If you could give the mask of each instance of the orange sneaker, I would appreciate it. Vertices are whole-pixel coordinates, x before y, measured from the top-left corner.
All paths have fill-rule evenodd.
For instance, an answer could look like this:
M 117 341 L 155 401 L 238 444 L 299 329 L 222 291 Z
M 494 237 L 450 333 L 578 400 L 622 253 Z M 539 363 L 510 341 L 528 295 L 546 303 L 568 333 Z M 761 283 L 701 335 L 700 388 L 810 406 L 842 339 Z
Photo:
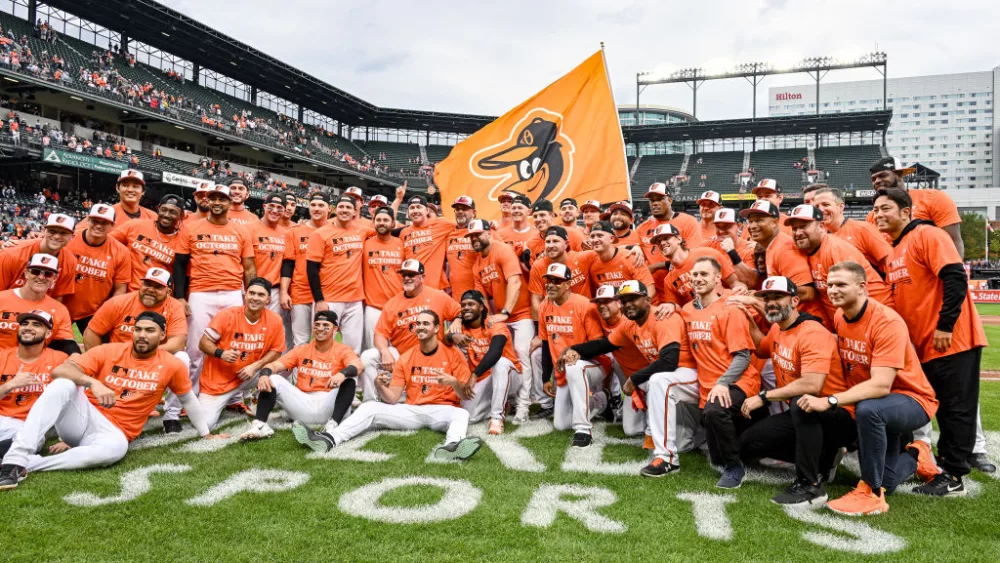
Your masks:
M 867 483 L 860 480 L 858 486 L 846 495 L 827 503 L 827 507 L 831 510 L 842 515 L 857 516 L 881 514 L 888 512 L 889 506 L 885 500 L 884 489 L 880 489 L 878 494 L 875 494 Z
M 914 449 L 917 453 L 917 466 L 916 473 L 917 477 L 927 483 L 933 480 L 942 471 L 937 465 L 929 444 L 923 441 L 916 440 L 906 446 L 907 449 Z
M 655 450 L 653 440 L 651 436 L 651 435 L 646 434 L 644 439 L 643 448 L 643 449 L 648 450 Z

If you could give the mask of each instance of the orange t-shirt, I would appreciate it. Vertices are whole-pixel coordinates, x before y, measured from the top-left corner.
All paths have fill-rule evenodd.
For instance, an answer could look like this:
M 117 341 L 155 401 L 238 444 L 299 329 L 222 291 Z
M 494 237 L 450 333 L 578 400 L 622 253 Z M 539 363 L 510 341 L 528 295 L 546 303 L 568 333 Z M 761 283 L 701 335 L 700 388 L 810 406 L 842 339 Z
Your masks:
M 478 328 L 471 328 L 463 325 L 462 333 L 471 339 L 466 349 L 466 353 L 468 357 L 469 369 L 473 371 L 480 363 L 490 347 L 491 340 L 497 336 L 502 336 L 507 339 L 503 348 L 502 357 L 508 359 L 513 365 L 515 371 L 522 372 L 522 366 L 513 348 L 512 337 L 505 323 L 496 323 L 487 328 L 484 323 Z M 487 378 L 491 374 L 492 369 L 484 372 L 476 381 Z
M 847 387 L 837 349 L 837 338 L 826 329 L 816 317 L 800 315 L 799 319 L 788 329 L 782 330 L 777 323 L 772 325 L 757 350 L 758 358 L 771 358 L 777 387 L 783 387 L 800 378 L 803 373 L 821 373 L 826 374 L 821 396 L 828 396 L 844 391 Z
M 893 250 L 882 234 L 872 224 L 852 219 L 845 219 L 838 230 L 833 235 L 848 242 L 860 251 L 866 260 L 875 268 L 884 272 L 888 258 Z
M 665 261 L 660 246 L 652 243 L 651 239 L 656 228 L 661 225 L 669 223 L 676 227 L 686 242 L 689 248 L 694 248 L 702 245 L 701 232 L 696 219 L 690 215 L 682 213 L 675 213 L 671 221 L 661 220 L 651 217 L 638 226 L 635 230 L 638 234 L 641 246 L 644 252 L 647 267 L 653 264 Z M 667 269 L 660 269 L 651 275 L 655 286 L 646 286 L 656 288 L 658 302 L 663 302 L 667 297 L 664 293 L 664 280 L 667 274 Z
M 363 249 L 365 240 L 375 234 L 375 230 L 362 227 L 352 222 L 345 228 L 340 227 L 335 223 L 330 223 L 317 229 L 310 236 L 306 252 L 306 260 L 320 263 L 320 281 L 325 302 L 352 302 L 364 300 L 363 271 Z M 308 302 L 312 302 L 311 291 Z M 302 274 L 306 274 L 304 265 Z M 305 288 L 309 288 L 307 279 Z
M 0 348 L 18 347 L 17 335 L 19 324 L 16 319 L 22 313 L 37 309 L 47 312 L 53 317 L 53 340 L 70 340 L 74 339 L 69 312 L 64 305 L 46 294 L 41 301 L 28 301 L 20 296 L 21 289 L 12 289 L 0 292 Z
M 136 215 L 130 217 L 126 212 L 120 202 L 112 206 L 115 212 L 115 216 L 114 227 L 118 227 L 131 220 L 136 219 L 149 219 L 155 221 L 157 218 L 157 213 L 147 208 L 140 206 Z M 82 227 L 86 228 L 86 219 L 77 225 L 78 231 Z
M 203 216 L 198 212 L 187 212 L 183 220 L 183 225 L 189 225 L 199 221 L 207 219 L 208 215 Z
M 248 209 L 244 208 L 239 210 L 230 209 L 227 215 L 228 221 L 245 227 L 249 230 L 261 222 L 260 218 Z
M 294 226 L 293 228 L 286 232 L 286 236 L 284 260 L 291 260 L 295 262 L 294 270 L 289 287 L 289 294 L 293 304 L 297 305 L 306 304 L 312 304 L 313 300 L 307 276 L 307 251 L 310 237 L 318 228 L 313 226 L 307 221 Z
M 754 255 L 757 244 L 751 240 L 747 240 L 737 239 L 734 243 L 734 248 L 740 257 L 741 261 L 751 268 L 756 269 Z M 704 246 L 715 250 L 728 256 L 728 252 L 723 250 L 721 244 L 722 240 L 716 236 L 706 240 Z
M 464 292 L 475 288 L 475 278 L 474 267 L 478 254 L 472 248 L 470 241 L 467 236 L 468 229 L 456 226 L 453 232 L 448 235 L 446 255 L 449 269 L 448 278 L 451 288 L 451 294 L 459 300 Z
M 31 256 L 40 252 L 42 238 L 18 243 L 11 247 L 0 251 L 0 289 L 10 289 L 22 287 L 26 281 L 24 275 Z M 58 271 L 55 281 L 47 293 L 54 297 L 70 295 L 75 291 L 75 279 L 77 268 L 77 260 L 67 245 L 58 252 Z
M 892 306 L 892 297 L 890 288 L 872 268 L 861 252 L 848 242 L 839 238 L 827 235 L 823 239 L 817 250 L 807 256 L 808 261 L 818 298 L 824 309 L 824 315 L 822 319 L 825 326 L 832 329 L 832 319 L 837 309 L 830 300 L 827 291 L 827 277 L 829 268 L 838 263 L 845 261 L 853 261 L 865 269 L 868 295 L 877 301 Z
M 0 415 L 21 420 L 25 420 L 30 409 L 52 379 L 51 374 L 54 368 L 62 364 L 68 357 L 65 353 L 48 348 L 44 348 L 41 354 L 35 361 L 26 364 L 17 357 L 17 346 L 0 350 L 0 385 L 12 379 L 19 372 L 26 372 L 35 376 L 40 382 L 11 390 L 7 395 L 0 399 Z
M 871 367 L 887 367 L 898 369 L 889 392 L 908 395 L 918 402 L 931 419 L 935 416 L 938 405 L 934 391 L 921 368 L 916 351 L 908 336 L 906 324 L 900 316 L 889 307 L 868 299 L 858 319 L 851 322 L 845 318 L 842 310 L 838 310 L 834 320 L 839 350 L 848 387 L 852 387 L 871 378 Z M 846 405 L 846 409 L 854 416 L 854 405 Z
M 721 265 L 721 275 L 723 280 L 734 274 L 734 268 L 731 260 L 728 255 L 707 246 L 690 249 L 688 256 L 679 266 L 672 266 L 664 279 L 664 293 L 667 297 L 665 302 L 672 303 L 682 306 L 691 301 L 695 297 L 690 280 L 690 272 L 694 265 L 696 260 L 703 257 L 709 257 L 714 259 Z
M 590 287 L 593 292 L 602 285 L 610 284 L 617 288 L 624 282 L 630 280 L 637 280 L 641 282 L 648 288 L 654 287 L 653 277 L 646 266 L 636 267 L 627 251 L 621 248 L 615 248 L 613 257 L 605 263 L 595 251 L 586 251 L 582 259 L 590 261 L 589 278 Z M 658 298 L 653 301 L 658 302 Z
M 592 295 L 589 279 L 589 272 L 592 261 L 597 257 L 595 252 L 579 252 L 567 251 L 564 263 L 570 268 L 571 276 L 571 291 L 589 299 Z M 547 255 L 543 255 L 532 264 L 529 277 L 528 292 L 532 294 L 544 296 L 545 292 L 543 277 L 552 261 Z
M 175 254 L 189 254 L 189 234 L 186 226 L 181 226 L 178 231 L 171 235 L 164 235 L 158 231 L 155 219 L 138 219 L 126 222 L 111 232 L 109 236 L 127 247 L 130 255 L 130 272 L 129 291 L 136 291 L 141 285 L 142 280 L 149 268 L 158 267 L 172 273 Z
M 700 390 L 700 408 L 705 406 L 709 392 L 730 366 L 733 354 L 742 350 L 754 351 L 756 349 L 750 333 L 747 318 L 741 310 L 735 307 L 725 305 L 725 295 L 703 309 L 697 309 L 693 301 L 684 306 L 681 313 L 685 322 L 692 355 L 696 364 Z M 758 394 L 760 387 L 760 376 L 751 364 L 735 384 L 748 396 Z
M 717 232 L 714 222 L 711 222 L 706 225 L 702 220 L 697 223 L 699 224 L 701 237 L 703 241 L 709 241 L 715 237 Z
M 651 310 L 643 326 L 628 319 L 623 319 L 608 335 L 608 340 L 622 350 L 616 350 L 613 354 L 627 377 L 659 359 L 661 349 L 674 342 L 680 345 L 678 367 L 694 368 L 695 366 L 687 337 L 685 324 L 681 314 L 673 314 L 661 320 L 657 320 Z
M 912 201 L 912 219 L 919 219 L 933 222 L 935 226 L 942 228 L 962 222 L 955 203 L 944 191 L 934 189 L 914 190 L 906 190 Z M 870 211 L 866 218 L 867 223 L 875 224 L 874 211 Z
M 396 237 L 391 237 L 386 241 L 381 241 L 377 235 L 365 240 L 363 248 L 363 280 L 365 305 L 380 308 L 395 296 L 403 292 L 402 283 L 398 270 L 403 260 L 403 250 L 402 241 Z
M 240 356 L 235 363 L 228 363 L 219 358 L 206 355 L 200 381 L 200 392 L 210 395 L 221 395 L 239 387 L 244 382 L 236 375 L 240 369 L 260 359 L 269 351 L 283 352 L 285 348 L 285 339 L 283 321 L 277 314 L 265 308 L 261 317 L 255 324 L 247 320 L 243 306 L 225 308 L 213 318 L 204 332 L 222 350 L 236 350 L 240 352 Z
M 65 304 L 73 320 L 82 319 L 92 315 L 106 301 L 113 291 L 116 284 L 127 284 L 131 278 L 131 260 L 127 249 L 119 242 L 109 237 L 101 246 L 95 247 L 84 241 L 85 231 L 70 241 L 67 247 L 77 258 L 75 282 L 76 286 L 75 292 L 65 298 Z
M 814 284 L 809 262 L 806 256 L 799 251 L 794 241 L 790 235 L 780 232 L 775 237 L 765 249 L 766 276 L 783 276 L 788 278 L 799 287 Z M 824 320 L 824 324 L 828 324 L 827 314 L 819 296 L 809 301 L 804 301 L 800 306 L 800 311 L 807 312 Z
M 439 342 L 433 354 L 425 355 L 417 345 L 401 355 L 394 366 L 390 385 L 394 387 L 403 386 L 407 405 L 445 405 L 460 406 L 461 402 L 451 385 L 438 384 L 438 378 L 442 375 L 450 375 L 463 383 L 468 383 L 472 377 L 465 357 L 455 349 Z
M 522 286 L 518 294 L 517 300 L 506 322 L 510 323 L 531 318 L 531 307 L 530 294 L 526 287 L 527 283 L 522 272 L 519 262 L 512 248 L 504 244 L 492 243 L 486 257 L 478 254 L 474 267 L 476 289 L 480 290 L 486 297 L 493 299 L 494 308 L 497 312 L 505 307 L 507 295 L 507 281 L 514 276 L 520 276 Z
M 404 259 L 417 259 L 423 264 L 426 272 L 424 284 L 437 289 L 442 289 L 448 286 L 448 280 L 444 270 L 448 237 L 455 229 L 455 223 L 444 218 L 438 217 L 427 221 L 422 227 L 410 226 L 403 229 L 400 234 L 404 249 Z
M 950 237 L 941 229 L 926 224 L 917 226 L 905 233 L 893 248 L 886 279 L 891 285 L 896 310 L 906 323 L 910 337 L 922 363 L 944 356 L 958 353 L 977 347 L 988 346 L 980 318 L 972 300 L 971 292 L 967 292 L 961 311 L 952 331 L 952 344 L 944 353 L 934 350 L 933 338 L 943 300 L 943 284 L 937 276 L 946 265 L 963 263 Z
M 138 359 L 133 356 L 131 343 L 117 343 L 98 346 L 71 360 L 87 375 L 98 380 L 115 393 L 116 403 L 110 408 L 102 407 L 88 389 L 87 394 L 90 401 L 106 418 L 122 431 L 130 442 L 141 433 L 150 413 L 157 405 L 167 388 L 179 396 L 191 392 L 192 386 L 189 375 L 183 363 L 171 354 L 160 348 L 148 359 Z
M 188 246 L 190 258 L 189 293 L 204 292 L 241 290 L 243 286 L 244 271 L 242 259 L 254 257 L 251 237 L 245 228 L 232 222 L 220 226 L 207 221 L 197 222 L 188 229 Z
M 530 250 L 532 263 L 544 255 L 545 243 L 544 233 L 538 232 L 536 229 L 537 236 L 528 240 L 524 246 Z M 568 251 L 581 251 L 584 240 L 583 233 L 575 228 L 566 228 L 568 239 Z M 620 240 L 618 244 L 624 244 Z M 639 244 L 635 240 L 633 244 Z
M 255 224 L 248 226 L 252 241 L 256 273 L 258 277 L 264 278 L 271 282 L 276 289 L 280 281 L 281 264 L 284 257 L 286 238 L 286 229 L 279 226 L 275 228 L 268 227 L 263 221 L 259 221 Z
M 576 294 L 570 294 L 566 302 L 559 305 L 547 298 L 543 300 L 539 308 L 539 330 L 538 337 L 548 345 L 554 365 L 564 349 L 574 345 L 602 338 L 603 334 L 599 315 L 588 299 Z M 560 387 L 566 384 L 565 373 L 554 368 L 555 383 Z M 600 362 L 607 357 L 593 358 L 593 361 Z
M 169 295 L 160 305 L 152 308 L 147 308 L 141 303 L 138 292 L 131 292 L 111 298 L 102 304 L 97 310 L 87 328 L 96 334 L 103 337 L 107 336 L 109 342 L 116 343 L 131 342 L 136 317 L 144 311 L 152 311 L 163 315 L 167 322 L 165 339 L 180 335 L 188 335 L 187 320 L 184 308 L 180 301 Z
M 538 231 L 533 227 L 529 227 L 522 231 L 516 231 L 512 225 L 502 226 L 498 231 L 498 233 L 505 243 L 512 247 L 518 260 L 522 255 L 524 249 L 528 248 L 528 242 L 539 237 Z
M 315 340 L 311 342 L 297 346 L 280 357 L 277 361 L 283 365 L 286 370 L 297 369 L 296 386 L 301 390 L 308 393 L 329 391 L 326 386 L 329 379 L 353 362 L 359 361 L 353 349 L 346 345 L 332 341 L 330 349 L 324 352 L 317 350 Z
M 461 314 L 461 306 L 443 291 L 425 286 L 417 296 L 412 298 L 401 292 L 385 303 L 374 332 L 382 335 L 401 353 L 409 350 L 418 345 L 418 340 L 412 331 L 412 327 L 419 313 L 426 310 L 431 310 L 437 313 L 441 320 L 441 328 L 437 339 L 442 340 L 444 336 L 445 323 L 453 320 Z

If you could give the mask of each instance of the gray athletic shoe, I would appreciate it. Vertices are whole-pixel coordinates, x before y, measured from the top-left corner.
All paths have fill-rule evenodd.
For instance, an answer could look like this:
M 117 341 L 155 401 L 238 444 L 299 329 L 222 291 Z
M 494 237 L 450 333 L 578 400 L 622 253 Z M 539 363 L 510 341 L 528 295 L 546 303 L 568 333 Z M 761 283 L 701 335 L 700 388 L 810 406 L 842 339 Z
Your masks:
M 318 453 L 324 453 L 329 451 L 334 448 L 335 443 L 331 435 L 321 432 L 316 432 L 307 426 L 296 420 L 292 426 L 292 431 L 293 435 L 298 442 Z
M 482 438 L 474 437 L 467 437 L 459 441 L 446 444 L 437 448 L 434 452 L 434 458 L 444 460 L 466 460 L 470 458 L 479 451 L 483 444 Z

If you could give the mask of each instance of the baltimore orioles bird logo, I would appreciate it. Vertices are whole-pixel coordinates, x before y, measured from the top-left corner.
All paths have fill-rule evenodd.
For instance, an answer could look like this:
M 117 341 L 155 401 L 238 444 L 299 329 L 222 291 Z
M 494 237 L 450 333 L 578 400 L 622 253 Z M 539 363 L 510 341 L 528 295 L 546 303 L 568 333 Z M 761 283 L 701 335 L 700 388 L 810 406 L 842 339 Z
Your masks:
M 572 178 L 575 147 L 572 140 L 562 131 L 563 116 L 543 108 L 534 108 L 515 124 L 506 140 L 484 148 L 473 154 L 468 165 L 475 177 L 498 181 L 490 190 L 488 197 L 495 201 L 500 193 L 504 191 L 529 196 L 534 202 L 542 199 L 557 200 Z

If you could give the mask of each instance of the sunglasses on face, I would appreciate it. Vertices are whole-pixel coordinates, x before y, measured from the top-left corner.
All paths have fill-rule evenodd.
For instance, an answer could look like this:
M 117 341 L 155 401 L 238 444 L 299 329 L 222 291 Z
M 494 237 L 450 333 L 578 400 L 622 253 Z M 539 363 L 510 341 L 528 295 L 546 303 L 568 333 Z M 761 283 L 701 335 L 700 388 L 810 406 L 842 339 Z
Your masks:
M 31 268 L 27 270 L 29 274 L 35 277 L 42 277 L 47 279 L 56 277 L 56 272 L 49 270 L 42 269 L 38 268 Z

